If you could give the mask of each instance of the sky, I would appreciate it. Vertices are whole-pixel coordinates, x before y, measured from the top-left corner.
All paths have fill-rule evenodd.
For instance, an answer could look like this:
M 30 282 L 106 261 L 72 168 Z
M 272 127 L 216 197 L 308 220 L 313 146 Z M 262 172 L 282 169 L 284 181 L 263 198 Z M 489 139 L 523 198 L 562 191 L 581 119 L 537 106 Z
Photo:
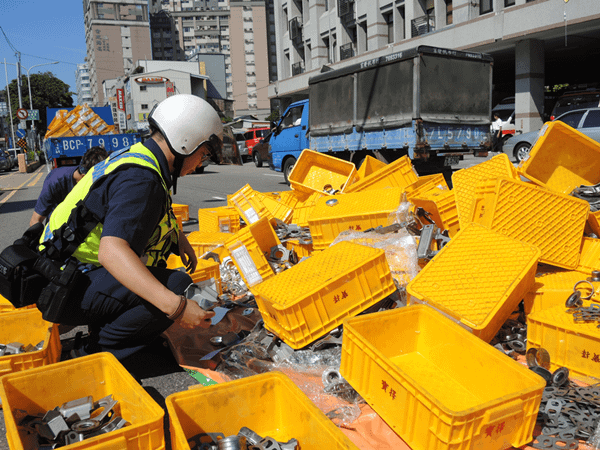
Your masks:
M 7 37 L 13 48 L 21 53 L 21 64 L 25 69 L 22 74 L 26 76 L 26 69 L 30 69 L 29 75 L 50 71 L 58 78 L 70 86 L 70 92 L 76 92 L 75 73 L 77 64 L 83 63 L 86 55 L 85 34 L 83 15 L 83 0 L 0 0 L 0 60 L 2 72 L 0 82 L 2 89 L 7 85 L 3 64 L 6 59 L 9 82 L 17 77 L 16 66 L 7 63 L 16 64 L 17 60 L 15 53 L 7 41 Z M 50 63 L 58 60 L 58 64 L 32 67 L 36 65 Z

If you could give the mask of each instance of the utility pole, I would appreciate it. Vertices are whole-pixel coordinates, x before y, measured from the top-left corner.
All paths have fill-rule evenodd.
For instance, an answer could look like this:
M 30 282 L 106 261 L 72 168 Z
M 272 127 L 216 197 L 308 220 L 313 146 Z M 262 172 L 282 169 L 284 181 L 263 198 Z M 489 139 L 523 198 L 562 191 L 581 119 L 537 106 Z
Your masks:
M 17 51 L 15 54 L 17 58 L 17 87 L 18 93 L 19 109 L 23 109 L 22 101 L 21 88 L 22 84 L 21 63 L 21 53 Z M 26 129 L 26 120 L 20 120 L 20 128 L 22 129 Z
M 14 129 L 12 117 L 12 109 L 10 99 L 10 97 L 8 79 L 6 61 L 6 59 L 4 59 L 5 72 L 6 80 L 6 85 L 7 101 L 9 108 L 9 119 L 11 128 L 12 140 L 13 146 L 16 146 L 16 143 Z

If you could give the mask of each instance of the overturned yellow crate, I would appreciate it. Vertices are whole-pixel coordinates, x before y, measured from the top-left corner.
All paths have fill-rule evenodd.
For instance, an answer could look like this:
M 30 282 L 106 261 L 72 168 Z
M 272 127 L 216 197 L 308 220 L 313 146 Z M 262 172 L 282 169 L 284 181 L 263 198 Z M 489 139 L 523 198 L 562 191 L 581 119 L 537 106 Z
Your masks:
M 600 282 L 586 282 L 588 277 L 579 271 L 558 269 L 553 268 L 553 270 L 539 270 L 535 277 L 535 282 L 531 288 L 524 297 L 524 301 L 525 313 L 528 314 L 560 305 L 564 307 L 566 301 L 574 291 L 575 287 L 581 292 L 583 298 L 587 297 L 592 294 L 590 284 L 596 292 L 600 287 Z M 600 299 L 599 293 L 594 295 L 593 299 Z
M 326 196 L 318 199 L 308 218 L 308 224 L 313 241 L 313 249 L 322 250 L 328 247 L 340 233 L 347 230 L 362 231 L 379 226 L 388 226 L 388 216 L 399 208 L 402 200 L 402 189 L 397 187 L 391 188 L 365 191 L 333 196 Z
M 342 324 L 343 320 L 358 314 L 395 291 L 395 286 L 383 250 L 347 242 L 340 242 L 313 256 L 270 279 L 251 288 L 264 321 L 265 327 L 274 333 L 294 349 L 302 348 Z
M 589 204 L 581 199 L 551 191 L 527 182 L 511 179 L 497 179 L 478 184 L 476 191 L 476 197 L 473 212 L 473 220 L 498 232 L 538 247 L 541 251 L 541 262 L 569 269 L 577 268 L 580 255 L 580 250 L 589 209 Z
M 527 348 L 543 348 L 549 352 L 552 372 L 560 367 L 568 367 L 570 376 L 591 383 L 597 383 L 600 363 L 600 330 L 596 321 L 586 322 L 574 322 L 573 312 L 569 312 L 563 304 L 531 313 L 527 318 Z M 584 307 L 590 306 L 591 302 L 584 301 Z
M 581 185 L 594 185 L 600 182 L 600 144 L 584 134 L 561 121 L 547 122 L 540 131 L 539 137 L 532 148 L 528 158 L 520 164 L 518 171 L 521 175 L 532 181 L 553 191 L 568 194 Z
M 461 231 L 445 246 L 434 257 L 407 286 L 407 292 L 412 296 L 410 303 L 426 303 L 459 322 L 483 340 L 489 342 L 495 335 L 533 285 L 535 273 L 540 254 L 539 248 L 495 232 L 477 224 L 471 224 Z
M 198 259 L 196 269 L 193 273 L 189 274 L 194 283 L 199 283 L 213 279 L 220 295 L 222 292 L 222 285 L 220 273 L 220 264 L 212 259 Z M 186 268 L 182 261 L 180 256 L 176 255 L 170 255 L 167 261 L 167 268 L 177 270 L 186 271 Z
M 443 174 L 437 173 L 438 174 L 433 174 L 421 176 L 416 181 L 405 188 L 406 200 L 411 202 L 414 197 L 418 197 L 429 191 L 436 189 L 448 190 L 449 188 Z
M 173 203 L 172 205 L 172 209 L 174 213 L 176 216 L 180 216 L 183 222 L 189 221 L 190 220 L 189 213 L 189 205 L 181 204 L 177 204 Z
M 418 176 L 410 160 L 406 155 L 382 167 L 365 177 L 350 185 L 345 191 L 347 193 L 378 189 L 389 187 L 393 187 L 404 188 L 417 181 Z
M 317 203 L 317 200 L 325 196 L 323 195 L 325 194 L 317 193 L 316 192 L 312 194 L 306 194 L 306 197 L 301 197 L 294 207 L 292 215 L 291 223 L 296 224 L 302 227 L 308 227 L 308 220 Z
M 169 416 L 171 435 L 171 449 L 176 450 L 188 450 L 195 447 L 190 442 L 198 443 L 197 436 L 203 433 L 214 432 L 221 432 L 226 436 L 237 435 L 241 428 L 248 427 L 262 437 L 269 436 L 281 442 L 286 442 L 293 438 L 297 439 L 299 446 L 302 450 L 358 450 L 356 446 L 309 399 L 287 376 L 280 372 L 270 372 L 220 384 L 171 394 L 166 398 L 166 405 Z
M 230 204 L 234 206 L 240 215 L 248 225 L 255 223 L 262 218 L 266 218 L 273 222 L 278 219 L 286 223 L 290 222 L 292 213 L 292 209 L 285 204 L 277 200 L 271 196 L 265 195 L 251 188 L 248 183 L 239 190 L 230 196 L 229 200 Z
M 380 169 L 381 169 L 387 165 L 383 162 L 369 155 L 365 156 L 365 157 L 357 171 L 358 179 L 363 179 Z
M 43 320 L 41 312 L 37 309 L 23 308 L 0 314 L 0 343 L 5 344 L 18 342 L 27 347 L 28 345 L 35 346 L 43 341 L 43 345 L 39 350 L 3 356 L 0 357 L 0 376 L 56 363 L 60 360 L 62 347 L 60 339 L 58 325 Z
M 229 255 L 225 247 L 225 243 L 234 235 L 233 233 L 215 232 L 208 232 L 196 231 L 190 233 L 187 237 L 188 241 L 198 257 L 200 257 L 208 252 L 215 252 L 221 259 Z
M 222 207 L 208 208 L 200 208 L 198 211 L 198 230 L 204 232 L 216 232 L 233 233 L 238 232 L 241 226 L 239 214 L 235 207 L 221 206 Z
M 37 438 L 34 433 L 25 433 L 18 425 L 17 413 L 24 411 L 31 415 L 43 414 L 66 402 L 89 396 L 95 401 L 110 395 L 118 402 L 113 413 L 130 423 L 120 429 L 68 445 L 68 449 L 114 450 L 118 449 L 137 450 L 165 450 L 165 444 L 163 423 L 164 411 L 111 353 L 104 352 L 25 371 L 9 374 L 0 378 L 0 396 L 3 406 L 7 440 L 11 450 L 21 450 L 38 448 Z
M 592 270 L 600 270 L 600 239 L 588 237 L 584 237 L 582 241 L 579 263 L 576 270 L 591 277 Z
M 270 255 L 272 249 L 281 245 L 281 243 L 268 219 L 265 217 L 250 225 L 243 228 L 232 236 L 226 241 L 225 246 L 245 283 L 250 287 L 267 279 L 275 274 L 268 261 L 266 256 Z
M 429 213 L 431 218 L 441 230 L 447 230 L 450 237 L 453 237 L 459 230 L 459 224 L 458 213 L 456 205 L 454 192 L 452 190 L 440 188 L 437 186 L 427 191 L 422 191 L 421 193 L 411 196 L 411 203 Z
M 470 334 L 457 324 L 423 304 L 356 317 L 345 321 L 340 373 L 397 434 L 414 450 L 442 450 L 453 449 L 476 450 L 501 450 L 525 445 L 531 441 L 545 382 L 541 377 Z
M 518 179 L 516 168 L 513 165 L 506 154 L 502 153 L 472 167 L 461 169 L 453 173 L 452 180 L 460 227 L 464 227 L 472 221 L 475 198 L 475 192 L 479 183 L 500 178 Z
M 319 192 L 323 194 L 325 190 L 337 190 L 344 193 L 348 187 L 358 179 L 356 172 L 356 168 L 354 164 L 329 155 L 307 149 L 303 150 L 295 164 L 292 171 L 289 176 L 289 182 L 292 189 L 307 193 Z

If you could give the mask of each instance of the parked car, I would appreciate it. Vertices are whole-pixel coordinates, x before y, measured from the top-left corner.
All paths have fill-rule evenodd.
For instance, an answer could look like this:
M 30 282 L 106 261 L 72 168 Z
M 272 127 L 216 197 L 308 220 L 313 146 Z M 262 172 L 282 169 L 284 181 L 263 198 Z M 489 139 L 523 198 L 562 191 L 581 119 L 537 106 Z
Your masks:
M 270 127 L 262 127 L 258 128 L 252 128 L 245 132 L 245 137 L 246 141 L 245 142 L 248 152 L 248 156 L 252 158 L 252 154 L 254 146 L 259 143 L 259 141 L 267 135 L 270 131 Z
M 600 142 L 600 108 L 588 108 L 586 109 L 579 109 L 566 112 L 554 120 L 559 120 L 583 133 L 596 141 Z M 531 149 L 539 137 L 540 130 L 530 132 L 516 135 L 507 140 L 503 146 L 503 152 L 513 157 L 516 162 L 521 162 L 527 158 Z
M 262 167 L 264 163 L 269 164 L 270 159 L 269 158 L 269 142 L 272 132 L 269 132 L 266 136 L 259 141 L 259 143 L 254 146 L 253 151 L 253 160 L 256 167 Z
M 588 90 L 572 91 L 574 92 L 565 93 L 559 97 L 555 104 L 549 119 L 554 120 L 559 116 L 569 111 L 577 109 L 591 108 L 600 107 L 600 89 L 586 89 Z
M 234 132 L 234 134 L 235 138 L 242 161 L 245 161 L 249 159 L 249 155 L 248 150 L 246 146 L 246 141 L 244 132 Z
M 17 148 L 10 148 L 12 149 L 8 149 L 7 151 L 11 156 L 13 160 L 13 167 L 17 167 L 18 165 L 18 155 L 19 153 L 23 153 L 22 150 L 21 150 Z
M 7 171 L 11 171 L 13 166 L 11 161 L 9 158 L 9 154 L 5 151 L 0 151 L 0 170 Z

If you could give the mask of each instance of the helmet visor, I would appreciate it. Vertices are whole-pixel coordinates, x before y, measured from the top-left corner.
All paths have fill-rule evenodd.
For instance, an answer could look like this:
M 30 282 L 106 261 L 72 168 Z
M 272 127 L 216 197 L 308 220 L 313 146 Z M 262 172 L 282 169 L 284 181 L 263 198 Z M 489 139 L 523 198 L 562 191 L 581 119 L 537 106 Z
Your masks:
M 206 146 L 209 150 L 210 154 L 210 158 L 213 163 L 220 164 L 222 160 L 222 152 L 223 142 L 217 135 L 213 134 L 205 141 L 200 144 L 199 148 L 206 144 Z

